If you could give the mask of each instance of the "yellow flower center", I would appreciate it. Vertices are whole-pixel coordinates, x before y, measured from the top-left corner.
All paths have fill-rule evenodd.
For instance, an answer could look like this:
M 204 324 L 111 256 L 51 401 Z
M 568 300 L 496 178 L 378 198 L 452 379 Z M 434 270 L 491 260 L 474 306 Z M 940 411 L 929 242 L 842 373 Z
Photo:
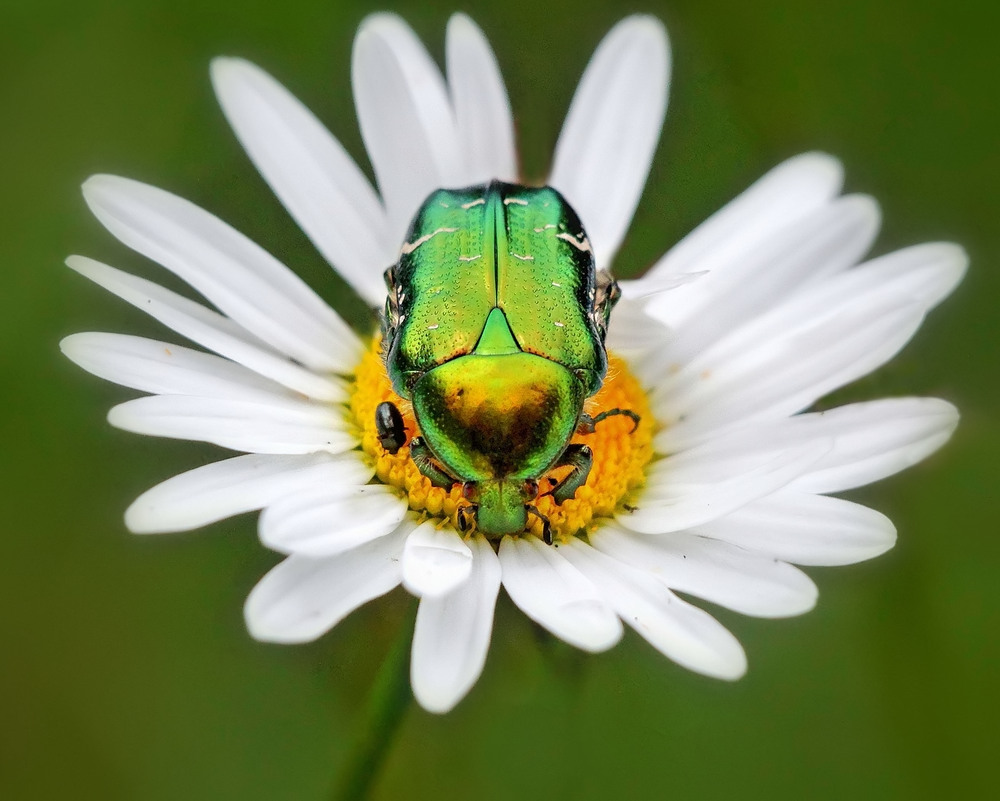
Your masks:
M 586 402 L 584 411 L 593 417 L 612 409 L 632 410 L 641 419 L 636 428 L 631 417 L 620 415 L 607 417 L 596 425 L 594 434 L 575 433 L 570 442 L 588 445 L 593 453 L 593 464 L 586 481 L 571 498 L 560 504 L 550 494 L 551 488 L 567 474 L 571 468 L 559 468 L 539 477 L 540 494 L 533 504 L 549 521 L 553 538 L 557 542 L 592 530 L 599 518 L 609 517 L 628 503 L 629 495 L 644 482 L 644 470 L 652 455 L 652 441 L 655 425 L 645 394 L 623 360 L 609 354 L 609 369 L 600 391 Z M 356 369 L 350 402 L 350 410 L 359 429 L 363 452 L 373 461 L 378 480 L 399 490 L 406 495 L 410 508 L 457 526 L 458 509 L 470 503 L 463 497 L 461 482 L 448 489 L 433 486 L 411 459 L 408 446 L 404 446 L 394 454 L 388 453 L 381 445 L 375 426 L 375 412 L 377 405 L 388 400 L 397 406 L 403 418 L 408 441 L 420 433 L 411 405 L 394 392 L 381 356 L 381 341 L 377 336 Z M 529 515 L 526 533 L 542 537 L 542 521 L 535 515 Z

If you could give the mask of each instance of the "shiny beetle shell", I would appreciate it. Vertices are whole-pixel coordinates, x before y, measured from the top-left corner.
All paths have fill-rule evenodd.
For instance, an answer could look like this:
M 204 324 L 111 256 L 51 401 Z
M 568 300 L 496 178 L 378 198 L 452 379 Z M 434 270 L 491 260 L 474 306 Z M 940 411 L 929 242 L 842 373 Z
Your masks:
M 411 403 L 429 455 L 413 454 L 422 471 L 440 485 L 451 479 L 466 486 L 466 496 L 476 499 L 478 528 L 488 535 L 511 534 L 523 527 L 536 480 L 559 463 L 579 422 L 584 401 L 601 387 L 608 366 L 604 342 L 610 310 L 617 298 L 617 287 L 608 274 L 596 272 L 592 249 L 576 214 L 556 190 L 494 182 L 461 190 L 438 190 L 429 196 L 414 219 L 397 264 L 385 272 L 388 288 L 384 324 L 384 353 L 387 371 L 396 392 Z

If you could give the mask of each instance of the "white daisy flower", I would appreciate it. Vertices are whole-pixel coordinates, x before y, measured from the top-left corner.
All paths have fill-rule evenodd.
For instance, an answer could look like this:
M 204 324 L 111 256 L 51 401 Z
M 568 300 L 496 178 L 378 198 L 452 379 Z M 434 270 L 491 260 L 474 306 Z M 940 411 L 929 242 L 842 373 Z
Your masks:
M 588 652 L 613 647 L 627 623 L 671 660 L 705 675 L 735 680 L 747 669 L 743 649 L 724 627 L 677 592 L 749 615 L 782 618 L 812 608 L 818 590 L 797 565 L 840 565 L 874 557 L 894 545 L 894 525 L 875 510 L 831 496 L 892 474 L 928 456 L 948 439 L 959 418 L 953 406 L 936 398 L 887 399 L 804 413 L 822 397 L 884 364 L 910 339 L 928 311 L 957 286 L 967 256 L 955 244 L 922 244 L 863 262 L 879 228 L 879 207 L 867 196 L 841 194 L 841 167 L 835 159 L 815 152 L 782 163 L 667 252 L 643 278 L 622 282 L 623 299 L 610 317 L 608 376 L 586 411 L 628 408 L 641 418 L 611 417 L 573 438 L 593 450 L 594 465 L 585 485 L 561 505 L 544 492 L 524 532 L 491 539 L 454 526 L 466 502 L 460 486 L 437 488 L 417 470 L 406 446 L 391 454 L 380 444 L 373 411 L 382 400 L 399 403 L 409 435 L 418 429 L 409 406 L 392 391 L 378 344 L 358 335 L 287 267 L 219 219 L 172 194 L 131 180 L 101 174 L 86 181 L 83 195 L 96 216 L 120 241 L 174 273 L 204 297 L 209 306 L 90 259 L 73 256 L 68 265 L 206 350 L 119 334 L 85 332 L 61 344 L 69 359 L 103 378 L 150 394 L 113 407 L 108 420 L 131 432 L 214 443 L 242 454 L 170 478 L 142 495 L 126 512 L 126 525 L 137 534 L 188 530 L 246 511 L 259 510 L 262 543 L 288 556 L 251 591 L 244 611 L 256 639 L 292 643 L 318 638 L 355 609 L 401 584 L 419 598 L 410 672 L 416 698 L 428 710 L 445 713 L 469 691 L 484 667 L 500 585 L 525 614 L 555 635 Z M 519 179 L 511 113 L 494 55 L 480 30 L 462 14 L 448 22 L 445 76 L 402 19 L 381 13 L 364 21 L 354 44 L 352 78 L 360 128 L 377 180 L 377 191 L 325 127 L 271 76 L 239 58 L 217 59 L 212 80 L 226 116 L 257 168 L 320 252 L 374 309 L 385 305 L 384 269 L 398 260 L 409 223 L 432 190 Z M 625 18 L 603 40 L 582 77 L 558 142 L 549 180 L 580 216 L 599 268 L 610 266 L 641 195 L 665 112 L 669 67 L 667 38 L 660 22 L 645 15 Z M 553 545 L 543 543 L 540 514 L 549 519 Z

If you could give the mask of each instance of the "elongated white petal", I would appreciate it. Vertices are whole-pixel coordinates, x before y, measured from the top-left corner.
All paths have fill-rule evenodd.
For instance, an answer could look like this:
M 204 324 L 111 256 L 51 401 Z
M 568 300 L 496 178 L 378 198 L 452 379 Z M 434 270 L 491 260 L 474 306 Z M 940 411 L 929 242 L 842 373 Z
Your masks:
M 445 595 L 468 580 L 472 567 L 473 553 L 457 532 L 450 528 L 438 528 L 438 521 L 430 520 L 417 527 L 408 539 L 403 554 L 402 574 L 404 586 L 412 593 L 420 597 Z
M 658 364 L 660 352 L 666 347 L 673 337 L 673 332 L 667 328 L 658 320 L 648 315 L 643 308 L 641 302 L 622 297 L 619 301 L 611 318 L 606 339 L 607 350 L 627 361 L 630 369 L 643 386 L 656 386 L 662 379 L 662 369 Z M 650 369 L 646 369 L 646 364 L 650 365 Z
M 808 316 L 804 307 L 777 315 L 767 315 L 758 328 L 753 323 L 741 330 L 750 338 L 739 348 L 729 337 L 684 370 L 683 386 L 657 391 L 653 404 L 661 419 L 676 422 L 657 437 L 657 447 L 669 451 L 683 448 L 707 436 L 738 425 L 783 417 L 804 409 L 824 395 L 868 373 L 885 363 L 902 348 L 921 324 L 925 310 L 917 302 L 894 306 L 891 298 L 874 308 L 838 306 L 839 315 Z M 696 362 L 706 366 L 696 374 Z
M 348 372 L 360 358 L 361 342 L 340 317 L 295 275 L 264 250 L 214 216 L 183 199 L 146 184 L 114 176 L 100 175 L 89 178 L 83 186 L 85 199 L 96 217 L 121 241 L 175 273 L 216 305 L 220 310 L 278 350 L 315 369 Z
M 653 402 L 661 421 L 675 422 L 660 439 L 657 446 L 672 451 L 721 426 L 785 416 L 808 407 L 821 396 L 872 371 L 890 358 L 910 339 L 926 313 L 959 283 L 968 262 L 963 250 L 953 245 L 935 242 L 889 254 L 802 291 L 792 299 L 734 331 L 659 385 Z
M 244 614 L 250 634 L 258 640 L 282 643 L 307 642 L 320 636 L 361 605 L 394 589 L 400 582 L 400 558 L 404 540 L 412 525 L 407 521 L 391 535 L 379 538 L 346 553 L 331 557 L 315 558 L 298 555 L 290 556 L 270 571 L 251 592 L 244 607 Z
M 635 15 L 622 20 L 605 36 L 594 54 L 578 86 L 559 137 L 549 183 L 561 192 L 579 215 L 594 248 L 596 263 L 603 267 L 609 265 L 624 236 L 642 192 L 663 123 L 669 79 L 669 46 L 663 25 L 653 17 Z
M 310 397 L 320 400 L 336 401 L 344 397 L 343 381 L 332 376 L 316 374 L 282 356 L 233 321 L 197 303 L 146 280 L 85 257 L 72 256 L 67 259 L 68 266 L 185 337 L 262 375 Z
M 293 397 L 285 388 L 259 376 L 240 365 L 213 355 L 172 344 L 128 335 L 95 332 L 70 335 L 59 344 L 65 355 L 84 369 L 107 380 L 146 392 L 162 394 L 199 395 L 209 397 L 243 399 L 283 397 Z
M 763 442 L 778 440 L 804 443 L 821 440 L 831 443 L 830 450 L 804 473 L 789 484 L 790 489 L 812 493 L 838 492 L 868 484 L 900 471 L 923 459 L 947 441 L 958 424 L 958 413 L 954 406 L 944 401 L 928 398 L 900 398 L 852 404 L 822 412 L 798 415 L 778 422 L 755 425 L 753 435 Z
M 464 150 L 467 184 L 486 183 L 495 178 L 514 183 L 518 177 L 512 116 L 506 90 L 494 55 L 485 36 L 475 23 L 465 14 L 454 14 L 447 23 L 446 54 L 448 85 L 454 110 L 459 142 Z
M 628 300 L 641 301 L 683 285 L 701 279 L 711 273 L 706 270 L 686 273 L 663 273 L 654 275 L 650 274 L 636 279 L 619 279 L 618 284 L 622 292 L 622 298 Z
M 134 533 L 162 533 L 190 530 L 238 514 L 263 508 L 288 495 L 310 490 L 320 486 L 365 482 L 372 476 L 372 470 L 353 454 L 334 456 L 323 453 L 302 455 L 244 455 L 200 467 L 164 481 L 139 496 L 125 512 L 125 524 Z
M 318 557 L 329 556 L 347 551 L 394 531 L 405 517 L 408 507 L 406 501 L 390 488 L 381 484 L 331 484 L 288 496 L 267 507 L 261 516 L 259 529 L 261 541 L 267 546 L 280 552 Z
M 376 176 L 388 217 L 390 239 L 401 245 L 410 221 L 427 195 L 441 186 L 464 186 L 467 171 L 452 109 L 442 74 L 411 29 L 396 14 L 378 13 L 367 17 L 360 26 L 354 44 L 352 60 L 352 84 L 361 132 Z
M 743 614 L 761 617 L 781 617 L 801 614 L 813 608 L 818 593 L 814 584 L 806 575 L 789 564 L 718 541 L 683 532 L 658 535 L 644 535 L 626 531 L 615 526 L 606 526 L 590 538 L 593 546 L 611 556 L 648 572 L 672 589 L 691 594 Z
M 273 400 L 269 402 L 209 398 L 192 396 L 159 395 L 140 398 L 115 406 L 109 411 L 108 420 L 112 425 L 135 433 L 213 443 L 234 450 L 257 453 L 292 454 L 319 451 L 339 453 L 357 446 L 355 437 L 345 431 L 345 423 L 339 414 L 331 408 L 294 399 Z
M 503 583 L 515 604 L 529 617 L 563 640 L 584 650 L 596 652 L 613 647 L 622 635 L 621 623 L 598 589 L 552 547 L 533 537 L 504 537 L 499 548 L 500 563 L 503 570 Z
M 841 565 L 854 563 L 878 556 L 893 547 L 897 532 L 889 519 L 875 510 L 838 498 L 800 493 L 785 489 L 749 504 L 730 514 L 698 527 L 693 533 L 724 541 L 748 550 L 796 564 L 809 565 Z
M 475 537 L 468 542 L 473 556 L 471 573 L 467 581 L 443 596 L 423 596 L 418 609 L 412 647 L 411 680 L 415 697 L 424 708 L 435 713 L 447 713 L 461 700 L 476 682 L 484 666 L 490 640 L 496 600 L 501 582 L 500 564 L 490 544 L 483 537 Z
M 880 217 L 877 204 L 867 196 L 848 196 L 821 207 L 808 216 L 777 232 L 759 247 L 742 255 L 738 265 L 716 273 L 709 271 L 702 281 L 713 284 L 713 299 L 699 314 L 687 318 L 680 326 L 669 350 L 669 358 L 679 363 L 685 363 L 738 326 L 769 310 L 801 288 L 856 265 L 871 246 L 879 229 Z M 650 306 L 650 315 L 657 316 L 655 300 Z M 666 296 L 665 302 L 669 304 L 674 301 Z
M 370 183 L 341 145 L 303 104 L 263 70 L 239 58 L 216 58 L 212 63 L 212 80 L 220 105 L 244 148 L 272 189 L 322 254 L 369 304 L 376 308 L 384 302 L 385 291 L 380 272 L 395 260 L 399 242 L 390 240 L 385 213 Z
M 594 583 L 603 593 L 623 620 L 662 653 L 688 669 L 718 678 L 733 680 L 743 675 L 746 669 L 746 658 L 742 648 L 734 636 L 707 613 L 681 600 L 664 585 L 644 572 L 612 558 L 575 539 L 560 549 L 560 553 Z
M 620 524 L 634 531 L 655 534 L 679 531 L 729 513 L 752 501 L 765 496 L 788 484 L 815 464 L 830 447 L 828 442 L 818 441 L 791 445 L 780 443 L 756 446 L 754 441 L 727 451 L 713 444 L 656 462 L 647 473 L 647 486 L 639 498 L 635 509 L 617 516 Z
M 843 168 L 835 158 L 821 153 L 807 153 L 789 159 L 773 169 L 680 241 L 647 274 L 646 278 L 658 278 L 665 275 L 705 271 L 723 281 L 728 270 L 738 269 L 742 259 L 766 243 L 775 233 L 829 203 L 840 191 L 843 179 Z M 676 326 L 710 306 L 714 296 L 715 280 L 674 290 L 658 302 L 659 316 L 669 325 Z

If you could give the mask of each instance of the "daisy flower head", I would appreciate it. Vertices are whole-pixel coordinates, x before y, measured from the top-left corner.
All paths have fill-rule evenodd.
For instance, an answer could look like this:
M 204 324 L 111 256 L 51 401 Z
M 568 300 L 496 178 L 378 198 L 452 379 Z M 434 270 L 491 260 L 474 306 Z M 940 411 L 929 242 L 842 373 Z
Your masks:
M 77 333 L 61 343 L 70 360 L 103 378 L 148 394 L 112 408 L 109 422 L 136 433 L 214 443 L 239 454 L 170 478 L 141 495 L 126 512 L 126 525 L 136 533 L 175 532 L 260 509 L 260 540 L 286 556 L 250 593 L 244 609 L 248 628 L 257 639 L 291 643 L 316 639 L 361 605 L 401 585 L 420 599 L 412 645 L 411 678 L 415 696 L 428 711 L 447 712 L 472 688 L 485 664 L 500 587 L 528 617 L 572 645 L 594 652 L 613 647 L 627 623 L 667 657 L 700 674 L 735 680 L 747 669 L 742 646 L 718 621 L 678 593 L 749 615 L 778 618 L 807 612 L 816 601 L 817 587 L 796 565 L 842 565 L 874 557 L 893 546 L 896 531 L 886 516 L 834 494 L 868 484 L 921 460 L 947 441 L 959 418 L 953 406 L 938 399 L 897 397 L 808 412 L 820 398 L 881 366 L 905 345 L 929 311 L 962 280 L 966 254 L 952 243 L 921 244 L 865 261 L 880 224 L 877 204 L 867 196 L 841 194 L 842 169 L 833 157 L 812 152 L 783 162 L 674 246 L 642 278 L 615 283 L 608 273 L 642 192 L 663 121 L 669 78 L 668 43 L 661 23 L 648 16 L 627 17 L 604 38 L 585 70 L 559 137 L 546 187 L 525 187 L 518 173 L 511 110 L 495 57 L 479 28 L 461 13 L 448 21 L 444 73 L 403 20 L 379 13 L 364 20 L 355 39 L 351 77 L 360 128 L 376 180 L 375 188 L 320 121 L 262 69 L 237 58 L 219 58 L 211 77 L 225 115 L 258 170 L 321 254 L 384 319 L 378 333 L 356 332 L 289 268 L 215 216 L 168 192 L 128 179 L 99 174 L 84 183 L 85 201 L 111 234 L 187 282 L 204 300 L 195 300 L 86 257 L 70 257 L 69 266 L 158 320 L 197 348 L 114 333 Z

